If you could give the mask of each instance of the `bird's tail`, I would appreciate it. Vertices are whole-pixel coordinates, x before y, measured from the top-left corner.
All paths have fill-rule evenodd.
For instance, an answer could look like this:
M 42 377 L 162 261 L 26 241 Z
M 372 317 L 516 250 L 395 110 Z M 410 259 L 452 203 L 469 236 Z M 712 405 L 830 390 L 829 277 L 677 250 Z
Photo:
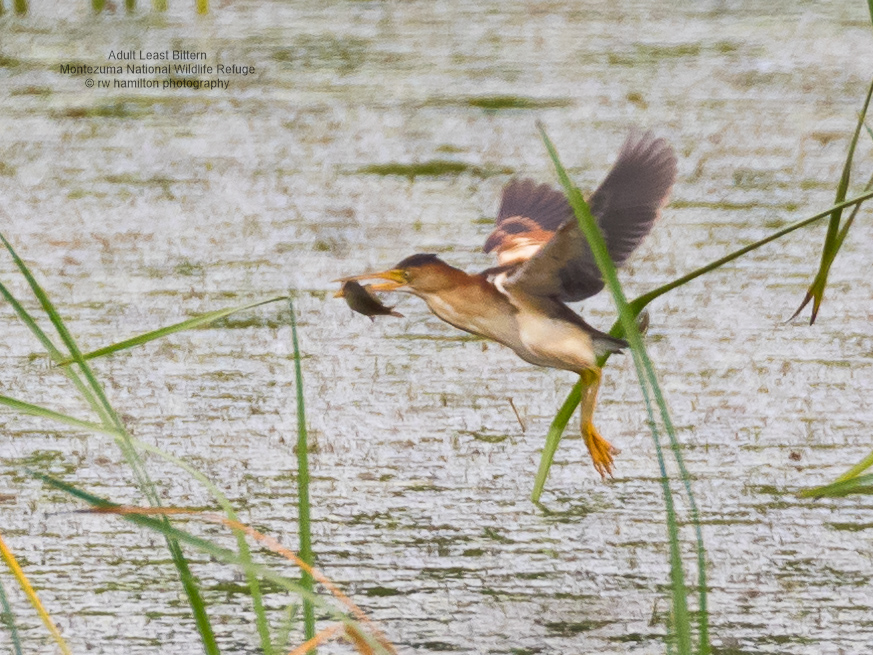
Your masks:
M 619 352 L 628 346 L 627 341 L 613 337 L 609 334 L 594 330 L 592 337 L 594 347 L 595 355 L 599 357 L 607 354 Z M 637 316 L 637 327 L 642 336 L 648 331 L 650 316 L 648 310 L 644 310 Z
M 625 340 L 616 338 L 604 333 L 600 332 L 592 336 L 593 348 L 596 357 L 601 357 L 608 354 L 619 352 L 629 345 Z

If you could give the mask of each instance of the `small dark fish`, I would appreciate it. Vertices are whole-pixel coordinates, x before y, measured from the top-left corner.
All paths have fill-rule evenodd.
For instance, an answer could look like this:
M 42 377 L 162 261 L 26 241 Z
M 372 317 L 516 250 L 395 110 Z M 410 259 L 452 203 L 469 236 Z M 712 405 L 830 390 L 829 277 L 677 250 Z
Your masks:
M 356 312 L 369 317 L 373 322 L 376 315 L 389 315 L 397 317 L 403 317 L 403 315 L 393 310 L 393 307 L 388 307 L 383 304 L 373 295 L 369 291 L 369 285 L 363 286 L 355 281 L 347 281 L 342 284 L 341 289 L 336 293 L 334 297 L 341 297 L 345 299 L 349 307 Z

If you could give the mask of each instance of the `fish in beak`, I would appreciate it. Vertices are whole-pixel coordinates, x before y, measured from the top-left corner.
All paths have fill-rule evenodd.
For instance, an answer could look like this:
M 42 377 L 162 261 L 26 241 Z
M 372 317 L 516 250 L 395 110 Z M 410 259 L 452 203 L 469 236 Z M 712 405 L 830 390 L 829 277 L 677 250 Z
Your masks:
M 399 317 L 404 316 L 398 312 L 394 311 L 393 307 L 386 306 L 370 293 L 371 285 L 363 286 L 356 281 L 350 279 L 343 282 L 341 289 L 333 295 L 336 297 L 341 297 L 345 299 L 349 307 L 354 311 L 368 317 L 372 320 L 378 315 L 389 315 Z

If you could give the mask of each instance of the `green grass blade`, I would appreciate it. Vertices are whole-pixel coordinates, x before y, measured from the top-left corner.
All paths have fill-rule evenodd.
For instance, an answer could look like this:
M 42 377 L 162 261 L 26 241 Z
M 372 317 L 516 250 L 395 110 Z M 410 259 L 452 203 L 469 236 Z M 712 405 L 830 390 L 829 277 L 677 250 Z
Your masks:
M 0 581 L 0 623 L 9 633 L 15 655 L 22 655 L 22 650 L 18 631 L 13 612 L 8 600 L 2 581 Z
M 873 474 L 861 475 L 811 489 L 805 490 L 799 494 L 802 497 L 820 498 L 825 497 L 843 497 L 852 494 L 873 494 Z
M 107 434 L 117 438 L 121 438 L 121 432 L 114 428 L 107 427 L 104 425 L 78 419 L 43 407 L 20 401 L 4 395 L 0 395 L 0 404 L 22 413 L 29 415 L 47 418 L 78 428 L 93 432 Z
M 169 537 L 166 542 L 189 602 L 204 649 L 208 655 L 220 655 L 220 653 L 206 608 L 206 604 L 202 597 L 197 580 L 191 572 L 188 562 L 177 539 Z M 165 518 L 160 522 L 170 528 L 170 522 Z
M 296 318 L 293 302 L 289 299 L 295 368 L 296 398 L 298 433 L 297 447 L 298 467 L 297 483 L 298 487 L 298 495 L 300 546 L 299 557 L 310 566 L 314 566 L 311 542 L 309 485 L 310 478 L 308 460 L 308 438 L 306 424 L 300 351 L 298 342 Z M 313 605 L 305 600 L 303 605 L 304 621 L 304 633 L 307 641 L 315 636 L 315 622 Z M 313 579 L 305 573 L 301 584 L 311 591 L 313 587 Z
M 280 296 L 235 307 L 212 311 L 175 324 L 142 334 L 108 346 L 83 354 L 82 357 L 86 360 L 105 356 L 123 350 L 133 348 L 175 333 L 198 328 L 230 315 L 263 305 L 283 300 L 288 300 L 287 296 Z M 75 358 L 66 358 L 58 363 L 62 366 L 67 366 L 75 362 Z
M 596 221 L 578 189 L 571 182 L 560 162 L 556 149 L 540 124 L 540 132 L 569 201 L 575 212 L 580 228 L 587 240 L 604 280 L 612 293 L 626 338 L 631 348 L 645 402 L 662 476 L 661 480 L 667 514 L 667 524 L 670 549 L 671 583 L 673 602 L 673 615 L 677 647 L 680 654 L 691 655 L 691 635 L 685 583 L 679 543 L 678 524 L 650 395 L 656 389 L 655 398 L 661 410 L 661 415 L 669 432 L 672 425 L 669 421 L 669 414 L 651 364 L 635 321 L 635 316 L 628 304 Z M 707 613 L 701 610 L 700 652 L 709 652 L 708 640 Z M 706 585 L 704 581 L 701 585 L 701 593 L 705 595 Z
M 810 324 L 814 323 L 822 301 L 832 263 L 835 259 L 841 244 L 838 235 L 842 213 L 842 209 L 835 209 L 831 215 L 822 251 L 819 269 L 800 306 L 791 318 L 795 318 L 812 299 L 813 305 Z M 848 151 L 840 181 L 837 190 L 835 203 L 841 203 L 845 199 L 851 175 L 851 168 L 855 150 L 873 94 L 873 80 L 871 80 L 862 110 L 859 117 Z
M 582 385 L 581 381 L 575 384 L 553 420 L 546 438 L 545 444 L 542 452 L 539 466 L 531 496 L 531 500 L 535 503 L 539 503 L 555 454 L 566 426 L 580 402 L 582 393 Z
M 10 304 L 19 318 L 31 331 L 35 335 L 54 361 L 59 362 L 64 356 L 38 325 L 31 315 L 12 294 L 6 286 L 0 282 L 0 293 Z
M 120 437 L 117 441 L 129 465 L 133 471 L 140 489 L 154 506 L 160 506 L 160 501 L 154 486 L 130 441 L 129 436 L 121 420 L 109 402 L 102 387 L 97 380 L 89 366 L 82 356 L 81 351 L 65 325 L 62 318 L 29 269 L 2 234 L 0 238 L 21 273 L 24 277 L 87 381 L 94 395 L 102 408 L 101 416 L 105 416 L 106 427 L 115 427 L 120 433 Z M 167 545 L 188 598 L 203 645 L 207 655 L 218 655 L 219 651 L 207 613 L 205 604 L 178 543 L 168 538 Z M 169 526 L 169 522 L 164 517 L 163 521 Z

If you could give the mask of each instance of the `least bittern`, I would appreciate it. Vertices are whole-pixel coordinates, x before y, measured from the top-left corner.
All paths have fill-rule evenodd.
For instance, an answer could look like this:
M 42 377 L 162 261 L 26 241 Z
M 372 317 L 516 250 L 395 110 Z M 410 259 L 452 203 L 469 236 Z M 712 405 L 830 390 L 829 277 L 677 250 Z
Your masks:
M 497 254 L 498 266 L 473 275 L 453 267 L 432 254 L 411 255 L 389 270 L 343 278 L 347 280 L 380 279 L 386 282 L 370 285 L 370 291 L 404 291 L 422 298 L 437 317 L 462 330 L 491 339 L 511 348 L 520 358 L 535 365 L 572 371 L 582 377 L 584 388 L 581 404 L 581 432 L 596 469 L 603 476 L 611 474 L 616 450 L 593 426 L 593 416 L 602 373 L 596 358 L 620 350 L 628 344 L 590 326 L 565 303 L 587 299 L 605 287 L 590 249 L 564 193 L 530 180 L 512 180 L 504 188 L 495 228 L 487 239 L 483 250 Z M 610 172 L 588 201 L 592 213 L 597 220 L 615 266 L 621 266 L 651 230 L 669 196 L 676 174 L 676 157 L 667 142 L 648 133 L 631 132 Z

